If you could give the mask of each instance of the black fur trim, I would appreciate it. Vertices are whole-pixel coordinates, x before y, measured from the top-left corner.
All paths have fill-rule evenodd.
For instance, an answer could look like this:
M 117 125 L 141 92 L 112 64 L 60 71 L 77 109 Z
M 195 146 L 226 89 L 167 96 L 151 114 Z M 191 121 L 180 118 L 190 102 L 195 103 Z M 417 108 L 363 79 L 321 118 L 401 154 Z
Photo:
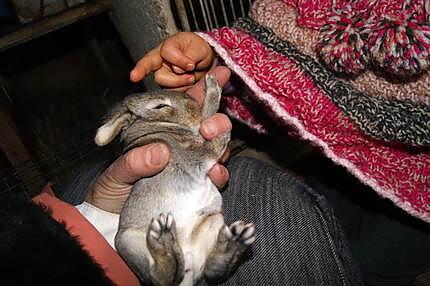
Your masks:
M 49 210 L 40 207 L 30 201 L 24 194 L 8 192 L 0 195 L 0 285 L 15 285 L 19 286 L 36 285 L 114 285 L 106 276 L 102 269 L 81 246 L 79 242 L 66 231 L 65 227 L 50 217 Z

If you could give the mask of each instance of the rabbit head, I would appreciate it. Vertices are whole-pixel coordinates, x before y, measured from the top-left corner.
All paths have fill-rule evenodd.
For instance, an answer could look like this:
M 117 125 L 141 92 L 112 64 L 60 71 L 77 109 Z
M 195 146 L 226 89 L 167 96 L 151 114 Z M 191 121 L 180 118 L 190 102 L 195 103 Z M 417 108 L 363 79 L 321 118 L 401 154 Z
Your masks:
M 218 110 L 221 93 L 220 89 L 215 78 L 211 76 L 206 76 L 206 94 L 203 106 L 200 106 L 192 97 L 185 93 L 162 90 L 130 95 L 112 109 L 103 125 L 97 131 L 95 141 L 97 145 L 102 146 L 110 143 L 121 131 L 121 138 L 125 149 L 129 149 L 133 147 L 149 143 L 155 137 L 161 134 L 169 134 L 178 138 L 178 139 L 191 136 L 199 136 L 199 128 L 202 120 L 212 115 Z

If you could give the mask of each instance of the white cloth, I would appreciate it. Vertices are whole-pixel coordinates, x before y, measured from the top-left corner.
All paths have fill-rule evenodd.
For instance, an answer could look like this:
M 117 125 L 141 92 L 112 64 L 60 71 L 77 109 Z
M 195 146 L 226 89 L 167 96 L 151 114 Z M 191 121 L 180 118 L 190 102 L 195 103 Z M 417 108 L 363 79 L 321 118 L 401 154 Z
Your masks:
M 94 206 L 84 201 L 82 204 L 75 206 L 82 215 L 98 230 L 111 246 L 115 249 L 114 240 L 116 234 L 118 229 L 119 219 L 119 215 L 105 211 Z

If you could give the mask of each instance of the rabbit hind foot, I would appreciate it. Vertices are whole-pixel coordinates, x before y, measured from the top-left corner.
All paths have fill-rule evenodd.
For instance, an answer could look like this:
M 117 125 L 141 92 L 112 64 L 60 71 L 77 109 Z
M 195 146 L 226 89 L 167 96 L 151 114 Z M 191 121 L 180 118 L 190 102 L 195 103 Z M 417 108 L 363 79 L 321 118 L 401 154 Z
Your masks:
M 207 279 L 211 281 L 218 281 L 227 278 L 232 272 L 237 264 L 240 257 L 245 251 L 255 240 L 255 226 L 251 223 L 246 224 L 242 221 L 237 221 L 229 226 L 225 225 L 221 228 L 219 232 L 216 246 L 209 256 L 207 262 L 204 274 Z
M 158 217 L 153 219 L 149 227 L 147 237 L 147 246 L 154 260 L 154 263 L 150 270 L 151 279 L 154 284 L 162 286 L 167 285 L 179 285 L 184 276 L 184 259 L 182 251 L 177 241 L 175 221 L 172 215 L 161 213 Z

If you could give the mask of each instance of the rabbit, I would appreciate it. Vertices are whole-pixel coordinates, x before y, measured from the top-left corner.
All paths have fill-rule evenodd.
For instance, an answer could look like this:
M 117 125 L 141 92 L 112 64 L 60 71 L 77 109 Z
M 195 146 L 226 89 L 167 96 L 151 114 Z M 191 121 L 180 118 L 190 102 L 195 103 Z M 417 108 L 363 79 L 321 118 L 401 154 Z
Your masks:
M 235 267 L 241 254 L 255 241 L 255 224 L 237 221 L 229 226 L 225 224 L 222 212 L 222 196 L 206 174 L 224 152 L 230 139 L 230 132 L 210 141 L 206 141 L 199 132 L 201 122 L 218 111 L 221 94 L 221 90 L 215 77 L 207 75 L 205 79 L 205 99 L 202 107 L 191 97 L 185 93 L 163 90 L 131 95 L 127 97 L 111 111 L 106 121 L 97 131 L 95 139 L 96 144 L 102 146 L 108 144 L 120 133 L 125 152 L 134 147 L 154 142 L 163 142 L 167 144 L 171 153 L 170 161 L 164 170 L 155 176 L 140 179 L 135 184 L 120 214 L 119 228 L 115 238 L 115 246 L 118 252 L 145 285 L 194 285 L 202 279 L 221 280 L 227 278 Z

